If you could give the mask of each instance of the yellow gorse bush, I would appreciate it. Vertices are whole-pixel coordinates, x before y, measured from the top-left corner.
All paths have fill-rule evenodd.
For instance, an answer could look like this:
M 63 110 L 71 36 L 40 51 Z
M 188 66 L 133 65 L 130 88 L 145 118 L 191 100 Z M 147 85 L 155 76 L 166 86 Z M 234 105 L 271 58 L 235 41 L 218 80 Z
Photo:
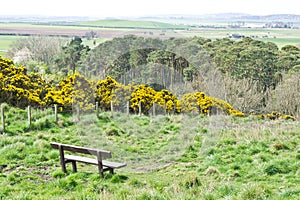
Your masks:
M 104 110 L 109 110 L 112 102 L 116 105 L 123 106 L 128 102 L 132 111 L 137 112 L 141 108 L 141 112 L 147 113 L 155 103 L 164 108 L 167 113 L 186 113 L 190 112 L 207 115 L 211 112 L 213 107 L 229 115 L 240 117 L 245 117 L 246 115 L 240 111 L 236 110 L 227 102 L 223 100 L 205 95 L 203 92 L 187 93 L 179 100 L 173 93 L 165 89 L 157 92 L 151 87 L 144 85 L 122 85 L 108 75 L 105 80 L 100 80 L 96 83 L 87 79 L 83 76 L 76 72 L 75 74 L 69 75 L 63 79 L 56 85 L 45 80 L 38 74 L 34 73 L 27 74 L 27 69 L 23 66 L 16 67 L 11 59 L 3 59 L 0 55 L 0 101 L 8 103 L 15 106 L 24 107 L 30 105 L 35 105 L 50 106 L 54 104 L 58 105 L 63 109 L 71 109 L 77 106 L 82 110 L 90 110 L 94 108 L 95 102 L 98 102 L 100 107 Z M 289 119 L 296 120 L 293 116 L 272 112 L 274 113 L 263 115 L 258 115 L 258 118 L 267 119 Z
M 80 109 L 84 111 L 89 110 L 91 110 L 94 106 L 94 95 L 95 87 L 93 83 L 78 73 L 77 72 L 73 75 L 68 75 L 65 79 L 61 80 L 57 86 L 48 89 L 48 93 L 45 97 L 45 101 L 47 105 L 56 104 L 60 107 L 64 108 L 65 109 L 72 109 L 74 105 L 75 106 L 79 106 Z
M 113 100 L 113 96 L 114 90 L 115 90 L 118 83 L 112 78 L 109 76 L 107 76 L 106 79 L 102 80 L 99 80 L 96 85 L 96 92 L 95 97 L 97 102 L 98 101 L 101 108 L 105 110 L 109 110 L 110 109 L 110 105 Z
M 34 73 L 27 74 L 25 66 L 16 67 L 11 60 L 0 57 L 0 78 L 1 76 L 0 83 L 0 92 L 1 96 L 0 98 L 1 102 L 6 102 L 16 106 L 23 107 L 30 105 L 45 105 L 43 99 L 47 90 L 50 85 L 38 75 Z
M 169 113 L 175 112 L 176 113 L 180 113 L 180 107 L 181 109 L 180 102 L 175 95 L 171 92 L 165 89 L 162 90 L 156 93 L 154 102 L 156 103 L 162 107 L 166 106 L 165 107 L 166 111 Z
M 141 108 L 144 113 L 148 112 L 149 110 L 152 106 L 155 100 L 156 91 L 150 87 L 149 86 L 141 85 L 136 85 L 138 86 L 134 86 L 134 90 L 131 95 L 130 103 L 130 107 L 135 111 L 138 111 L 139 109 L 140 104 L 141 104 Z

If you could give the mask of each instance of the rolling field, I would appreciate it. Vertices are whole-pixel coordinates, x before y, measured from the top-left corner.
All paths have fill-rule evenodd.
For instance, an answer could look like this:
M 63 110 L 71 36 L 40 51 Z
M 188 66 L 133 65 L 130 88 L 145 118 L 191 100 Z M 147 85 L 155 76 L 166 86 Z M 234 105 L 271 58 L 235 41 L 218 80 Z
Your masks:
M 121 20 L 115 19 L 113 20 L 102 20 L 83 22 L 82 22 L 77 25 L 83 26 L 94 27 L 113 28 L 126 28 L 145 29 L 184 29 L 188 28 L 188 26 L 180 25 L 176 25 L 168 23 L 157 22 L 149 21 L 143 21 L 125 20 Z
M 111 20 L 99 20 L 97 21 L 91 21 L 74 24 L 62 25 L 28 24 L 24 23 L 0 23 L 0 48 L 2 56 L 9 48 L 9 45 L 19 36 L 40 35 L 66 37 L 75 37 L 73 36 L 85 37 L 86 33 L 92 30 L 96 32 L 98 38 L 97 43 L 113 38 L 131 34 L 144 37 L 155 37 L 164 38 L 177 37 L 175 38 L 184 37 L 194 37 L 194 36 L 212 39 L 216 39 L 228 37 L 233 34 L 237 34 L 252 37 L 259 40 L 274 42 L 276 44 L 281 48 L 286 45 L 300 45 L 300 29 L 275 29 L 253 28 L 189 28 L 185 25 L 175 25 L 167 23 L 148 21 Z

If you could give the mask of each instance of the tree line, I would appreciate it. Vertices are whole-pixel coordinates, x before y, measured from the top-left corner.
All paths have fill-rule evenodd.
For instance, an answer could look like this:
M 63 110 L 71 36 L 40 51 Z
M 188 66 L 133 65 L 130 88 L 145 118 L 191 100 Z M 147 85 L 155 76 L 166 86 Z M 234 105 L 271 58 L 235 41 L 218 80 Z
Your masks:
M 139 37 L 131 35 L 113 39 L 100 44 L 92 49 L 82 43 L 81 38 L 75 38 L 65 43 L 58 39 L 44 42 L 44 38 L 37 39 L 29 38 L 32 42 L 19 41 L 14 46 L 9 55 L 14 58 L 22 50 L 27 49 L 28 55 L 21 59 L 19 63 L 26 66 L 29 71 L 34 71 L 41 74 L 51 80 L 58 81 L 68 74 L 78 72 L 91 79 L 97 79 L 109 76 L 126 85 L 132 82 L 151 85 L 154 89 L 169 89 L 177 95 L 182 96 L 187 88 L 194 91 L 201 91 L 229 102 L 236 108 L 246 113 L 259 112 L 268 112 L 272 110 L 299 116 L 299 86 L 300 50 L 297 46 L 288 45 L 281 48 L 270 42 L 264 42 L 247 37 L 241 40 L 231 40 L 227 38 L 212 40 L 199 37 L 187 38 L 174 38 L 164 39 Z M 44 50 L 35 51 L 37 47 Z M 40 41 L 39 46 L 36 41 Z M 49 45 L 52 42 L 56 44 Z

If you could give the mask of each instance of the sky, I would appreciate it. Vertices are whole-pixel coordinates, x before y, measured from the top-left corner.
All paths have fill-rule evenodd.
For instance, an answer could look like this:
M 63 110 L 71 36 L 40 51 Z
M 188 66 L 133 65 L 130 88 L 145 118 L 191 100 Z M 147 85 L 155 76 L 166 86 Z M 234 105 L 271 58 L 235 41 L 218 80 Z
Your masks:
M 84 0 L 80 1 L 74 0 L 3 0 L 0 5 L 0 15 L 31 15 L 54 16 L 79 16 L 102 17 L 133 17 L 155 15 L 164 15 L 171 14 L 186 15 L 186 14 L 195 15 L 223 13 L 242 13 L 256 15 L 283 14 L 300 14 L 300 4 L 299 0 L 245 0 L 247 1 L 239 0 L 104 0 Z

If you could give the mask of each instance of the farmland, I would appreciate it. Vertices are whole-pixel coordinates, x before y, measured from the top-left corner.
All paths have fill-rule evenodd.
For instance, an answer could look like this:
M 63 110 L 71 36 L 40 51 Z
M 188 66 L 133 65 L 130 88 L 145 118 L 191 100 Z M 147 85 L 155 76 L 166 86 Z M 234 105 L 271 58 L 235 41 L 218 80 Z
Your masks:
M 85 34 L 91 30 L 96 32 L 100 42 L 106 40 L 131 34 L 139 36 L 148 37 L 167 38 L 174 37 L 178 38 L 183 37 L 192 37 L 196 36 L 211 39 L 217 39 L 229 37 L 231 35 L 235 34 L 252 37 L 264 41 L 274 42 L 276 44 L 280 47 L 290 44 L 293 45 L 298 45 L 300 42 L 300 29 L 277 29 L 255 28 L 225 28 L 221 26 L 221 28 L 203 27 L 193 27 L 189 25 L 165 23 L 160 22 L 148 21 L 114 20 L 102 20 L 82 22 L 62 24 L 40 23 L 42 24 L 34 23 L 0 23 L 0 48 L 3 56 L 3 51 L 7 51 L 14 40 L 15 41 L 18 37 L 17 36 L 43 35 L 48 36 L 71 37 L 77 36 L 81 37 L 85 37 Z

